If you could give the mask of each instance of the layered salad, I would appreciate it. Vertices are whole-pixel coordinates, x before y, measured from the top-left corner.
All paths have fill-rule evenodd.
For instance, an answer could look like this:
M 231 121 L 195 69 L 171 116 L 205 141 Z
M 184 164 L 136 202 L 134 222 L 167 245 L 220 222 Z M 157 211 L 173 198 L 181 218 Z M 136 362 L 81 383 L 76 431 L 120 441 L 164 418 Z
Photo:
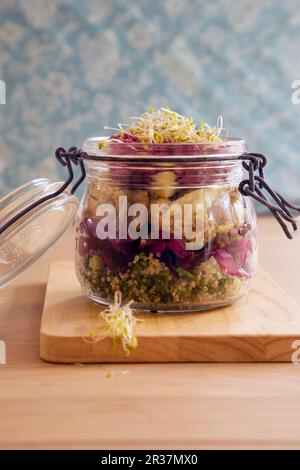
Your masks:
M 105 164 L 94 161 L 88 171 L 88 182 L 85 196 L 82 202 L 77 224 L 77 273 L 86 293 L 93 299 L 103 303 L 112 303 L 116 292 L 121 292 L 123 303 L 132 301 L 137 308 L 156 310 L 204 309 L 231 303 L 242 296 L 253 278 L 256 266 L 255 215 L 249 203 L 239 192 L 237 176 L 241 170 L 239 162 L 209 162 L 199 159 L 193 165 L 184 159 L 173 161 L 163 159 L 167 155 L 198 155 L 200 145 L 211 144 L 217 153 L 222 141 L 222 120 L 218 119 L 217 126 L 211 127 L 202 121 L 198 127 L 192 118 L 182 116 L 168 109 L 163 108 L 156 111 L 152 109 L 139 117 L 134 117 L 129 125 L 120 124 L 111 136 L 99 141 L 99 148 L 111 155 L 111 160 Z M 142 147 L 144 158 L 141 164 L 138 157 Z M 129 164 L 126 159 L 128 155 L 132 157 Z M 114 163 L 114 157 L 118 157 L 118 164 Z

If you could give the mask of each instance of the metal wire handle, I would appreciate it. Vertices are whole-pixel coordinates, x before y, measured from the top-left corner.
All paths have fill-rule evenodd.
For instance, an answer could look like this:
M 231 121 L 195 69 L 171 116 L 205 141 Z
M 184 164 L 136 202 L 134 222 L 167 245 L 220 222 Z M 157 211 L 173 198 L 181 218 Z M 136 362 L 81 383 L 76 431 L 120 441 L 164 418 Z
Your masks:
M 70 194 L 74 194 L 74 193 L 78 187 L 85 178 L 86 174 L 85 167 L 83 161 L 84 152 L 76 147 L 71 147 L 67 152 L 64 148 L 60 147 L 55 151 L 55 156 L 58 161 L 62 166 L 67 167 L 68 175 L 67 179 L 60 188 L 56 191 L 43 197 L 26 207 L 5 223 L 0 229 L 0 235 L 2 234 L 18 220 L 25 215 L 33 210 L 37 207 L 45 202 L 54 198 L 61 194 L 71 183 L 73 181 L 74 175 L 72 167 L 72 162 L 75 166 L 80 165 L 81 174 L 79 178 L 73 185 L 70 191 Z
M 281 226 L 287 238 L 292 239 L 298 228 L 297 227 L 296 219 L 299 215 L 297 217 L 292 214 L 291 210 L 300 213 L 300 207 L 294 205 L 289 202 L 281 195 L 276 191 L 271 188 L 264 178 L 264 168 L 267 163 L 267 159 L 263 154 L 255 153 L 246 153 L 239 157 L 239 159 L 243 160 L 243 167 L 248 171 L 249 177 L 240 183 L 239 188 L 241 194 L 251 197 L 269 209 Z M 293 230 L 291 231 L 286 222 L 290 223 Z
M 66 187 L 64 184 L 59 190 L 59 194 L 65 190 L 68 185 L 72 182 L 73 178 L 73 172 L 71 163 L 73 163 L 77 166 L 79 163 L 81 174 L 77 181 L 74 184 L 71 189 L 70 193 L 74 194 L 77 189 L 85 178 L 86 174 L 85 168 L 84 164 L 83 159 L 86 154 L 81 150 L 74 146 L 67 151 L 62 147 L 57 148 L 55 152 L 55 156 L 59 163 L 63 166 L 67 166 L 69 174 L 68 180 L 66 182 Z

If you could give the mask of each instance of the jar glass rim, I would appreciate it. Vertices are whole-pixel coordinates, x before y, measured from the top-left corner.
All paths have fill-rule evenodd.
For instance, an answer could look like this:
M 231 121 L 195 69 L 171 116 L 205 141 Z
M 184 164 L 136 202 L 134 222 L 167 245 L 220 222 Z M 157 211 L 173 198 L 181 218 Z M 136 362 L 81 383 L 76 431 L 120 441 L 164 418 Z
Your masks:
M 218 142 L 213 142 L 205 143 L 201 142 L 197 143 L 174 143 L 152 144 L 146 144 L 138 142 L 127 142 L 109 141 L 107 136 L 99 137 L 90 137 L 84 141 L 82 148 L 84 154 L 84 159 L 91 160 L 120 161 L 156 161 L 204 161 L 208 159 L 224 160 L 237 158 L 247 151 L 246 143 L 244 139 L 233 137 L 227 137 Z M 99 148 L 99 143 L 106 143 L 103 147 Z

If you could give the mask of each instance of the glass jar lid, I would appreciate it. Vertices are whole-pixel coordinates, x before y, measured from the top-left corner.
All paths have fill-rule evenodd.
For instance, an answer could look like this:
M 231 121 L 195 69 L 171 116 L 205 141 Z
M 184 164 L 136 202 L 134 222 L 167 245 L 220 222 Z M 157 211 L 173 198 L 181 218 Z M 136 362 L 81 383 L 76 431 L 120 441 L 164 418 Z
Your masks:
M 49 197 L 57 193 L 62 186 L 62 182 L 53 183 L 46 179 L 35 179 L 16 189 L 0 200 L 0 287 L 2 287 L 21 273 L 41 256 L 45 253 L 48 248 L 54 244 L 67 229 L 74 219 L 78 204 L 77 198 L 70 194 L 69 190 L 63 191 L 55 197 Z

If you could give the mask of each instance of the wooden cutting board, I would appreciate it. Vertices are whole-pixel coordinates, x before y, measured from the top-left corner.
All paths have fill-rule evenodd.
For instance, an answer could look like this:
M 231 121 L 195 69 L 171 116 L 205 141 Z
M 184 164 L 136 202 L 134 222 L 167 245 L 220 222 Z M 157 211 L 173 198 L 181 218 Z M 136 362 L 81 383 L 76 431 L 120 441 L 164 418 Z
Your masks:
M 40 340 L 40 357 L 47 361 L 61 363 L 128 362 L 290 362 L 297 346 L 294 342 L 300 339 L 300 308 L 265 272 L 260 271 L 250 292 L 246 298 L 230 306 L 204 312 L 194 313 L 162 314 L 137 314 L 145 322 L 138 324 L 137 332 L 138 348 L 127 357 L 120 346 L 115 352 L 112 347 L 112 339 L 108 337 L 99 342 L 89 343 L 84 340 L 89 331 L 101 331 L 99 316 L 100 308 L 82 296 L 80 287 L 76 277 L 73 263 L 65 261 L 51 264 L 41 325 Z

